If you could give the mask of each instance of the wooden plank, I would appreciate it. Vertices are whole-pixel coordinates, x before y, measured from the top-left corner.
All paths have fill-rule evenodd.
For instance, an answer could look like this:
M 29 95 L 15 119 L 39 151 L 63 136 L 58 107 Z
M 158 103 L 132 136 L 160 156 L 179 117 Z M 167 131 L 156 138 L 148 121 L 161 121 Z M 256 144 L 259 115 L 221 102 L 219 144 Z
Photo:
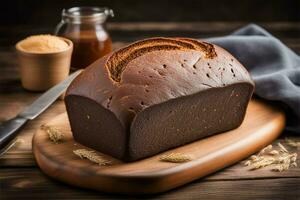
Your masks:
M 215 199 L 228 199 L 232 200 L 239 199 L 262 199 L 283 200 L 281 199 L 298 200 L 300 197 L 300 178 L 280 178 L 258 179 L 234 180 L 218 180 L 200 179 L 180 188 L 159 195 L 137 196 L 122 196 L 114 194 L 110 194 L 77 188 L 66 185 L 48 178 L 35 168 L 21 168 L 19 169 L 0 169 L 0 195 L 2 200 L 13 199 L 131 199 L 135 198 L 160 199 Z
M 35 161 L 33 157 L 31 148 L 32 146 L 32 137 L 35 132 L 41 125 L 45 123 L 50 119 L 59 114 L 65 112 L 65 107 L 63 101 L 57 100 L 53 105 L 48 108 L 45 112 L 32 121 L 28 122 L 23 129 L 19 133 L 18 137 L 22 142 L 13 147 L 13 148 L 0 158 L 0 166 L 35 166 Z M 4 102 L 9 99 L 3 98 L 4 104 L 0 103 L 0 107 L 4 109 L 0 114 L 0 120 L 6 120 L 15 116 L 15 114 L 22 110 L 22 108 L 34 99 L 37 95 L 26 96 L 23 94 L 19 94 L 21 95 L 16 96 L 14 102 L 8 103 Z
M 247 22 L 232 22 L 215 21 L 211 22 L 139 22 L 111 22 L 107 24 L 108 29 L 114 41 L 132 41 L 141 38 L 157 36 L 181 36 L 201 38 L 215 36 L 219 36 L 226 35 L 239 28 L 250 23 Z M 9 27 L 0 27 L 0 31 L 3 35 L 0 39 L 0 44 L 8 46 L 12 46 L 19 40 L 29 35 L 45 33 L 53 33 L 53 27 L 43 26 L 45 27 L 38 26 L 38 27 L 30 25 L 19 25 L 21 26 Z M 297 39 L 300 32 L 300 22 L 286 22 L 261 22 L 257 24 L 263 27 L 276 36 L 283 40 L 289 38 Z
M 247 22 L 234 22 L 214 21 L 209 22 L 109 22 L 107 25 L 107 29 L 112 32 L 126 31 L 130 32 L 139 31 L 147 32 L 148 31 L 174 31 L 201 32 L 213 33 L 218 32 L 229 32 L 251 23 Z M 300 22 L 292 22 L 284 21 L 280 22 L 262 22 L 256 23 L 259 25 L 267 29 L 272 32 L 284 33 L 284 32 L 288 33 L 300 31 Z M 12 37 L 15 35 L 9 35 L 9 33 L 30 34 L 35 34 L 35 32 L 52 32 L 52 28 L 45 26 L 41 26 L 35 27 L 31 25 L 19 25 L 21 26 L 9 27 L 0 27 L 0 31 L 7 34 L 8 36 Z M 292 35 L 288 37 L 294 36 L 296 39 L 296 35 Z M 24 30 L 21 33 L 20 30 Z
M 249 170 L 249 168 L 244 166 L 244 161 L 242 161 L 232 166 L 218 172 L 206 178 L 208 180 L 242 180 L 255 179 L 260 178 L 258 179 L 279 178 L 300 178 L 300 168 L 298 167 L 292 167 L 286 171 L 280 172 L 271 171 L 269 168 L 264 168 L 256 170 Z M 298 166 L 300 162 L 298 160 Z M 299 151 L 298 154 L 299 156 Z
M 199 31 L 213 32 L 222 31 L 227 31 L 238 28 L 245 25 L 250 24 L 247 22 L 241 22 L 243 21 L 237 22 L 212 21 L 210 22 L 206 21 L 198 22 L 109 22 L 106 27 L 110 30 L 126 30 L 131 31 L 135 30 L 135 31 L 139 30 L 143 31 L 156 30 L 184 30 L 196 32 Z M 277 22 L 262 22 L 256 23 L 259 25 L 275 31 L 295 30 L 299 30 L 300 22 L 275 21 Z
M 141 33 L 150 33 L 161 32 L 162 34 L 175 32 L 180 33 L 198 34 L 199 38 L 204 35 L 211 36 L 217 35 L 222 36 L 231 33 L 231 32 L 249 24 L 250 23 L 244 22 L 224 22 L 218 21 L 216 22 L 163 22 L 165 23 L 154 22 L 130 23 L 132 22 L 114 23 L 108 23 L 108 30 L 113 33 L 126 32 L 131 32 L 136 34 Z M 260 22 L 258 25 L 266 29 L 273 34 L 283 39 L 284 38 L 297 39 L 300 31 L 300 22 L 273 22 L 264 23 Z

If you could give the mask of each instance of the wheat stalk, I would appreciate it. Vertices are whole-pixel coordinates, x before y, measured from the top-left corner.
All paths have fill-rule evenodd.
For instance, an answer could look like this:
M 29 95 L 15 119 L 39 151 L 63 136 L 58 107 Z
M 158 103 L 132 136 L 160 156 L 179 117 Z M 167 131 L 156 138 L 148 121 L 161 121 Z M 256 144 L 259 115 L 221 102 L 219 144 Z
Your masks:
M 160 156 L 159 160 L 165 162 L 181 163 L 191 161 L 192 159 L 193 158 L 189 155 L 180 153 L 172 153 L 168 154 L 165 154 L 161 156 Z
M 291 166 L 296 167 L 297 165 L 296 161 L 297 159 L 297 154 L 288 152 L 288 150 L 280 143 L 278 143 L 278 148 L 281 150 L 274 150 L 272 146 L 273 145 L 270 145 L 264 148 L 256 155 L 252 155 L 249 159 L 244 162 L 244 165 L 249 166 L 250 170 L 254 170 L 270 166 L 272 171 L 276 171 L 280 172 L 289 169 Z
M 113 164 L 110 162 L 112 161 L 107 160 L 93 151 L 88 150 L 84 149 L 76 149 L 78 150 L 74 150 L 73 153 L 78 156 L 82 159 L 86 158 L 87 159 L 102 166 L 109 165 Z

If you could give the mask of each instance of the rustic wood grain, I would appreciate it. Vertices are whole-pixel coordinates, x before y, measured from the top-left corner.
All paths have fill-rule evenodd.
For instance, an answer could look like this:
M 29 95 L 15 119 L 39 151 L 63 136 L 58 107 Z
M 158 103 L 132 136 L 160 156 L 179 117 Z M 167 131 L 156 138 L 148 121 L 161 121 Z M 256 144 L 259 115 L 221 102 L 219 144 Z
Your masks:
M 11 149 L 4 155 L 0 157 L 0 166 L 35 166 L 35 161 L 33 157 L 32 150 L 32 136 L 41 125 L 45 123 L 50 119 L 56 116 L 61 113 L 65 112 L 65 107 L 63 101 L 57 100 L 54 104 L 49 107 L 46 112 L 42 113 L 42 114 L 32 121 L 29 121 L 25 126 L 19 133 L 18 137 L 22 141 Z M 9 98 L 2 98 L 0 104 L 0 108 L 3 108 L 0 114 L 0 119 L 4 121 L 15 116 L 15 114 L 21 111 L 23 107 L 33 101 L 37 96 L 35 95 L 28 95 L 28 96 L 20 94 L 15 96 L 13 102 L 5 102 L 8 101 L 13 101 Z
M 16 199 L 99 199 L 166 199 L 170 200 L 185 199 L 213 199 L 220 200 L 227 199 L 234 200 L 247 199 L 264 200 L 268 199 L 277 200 L 281 200 L 285 199 L 292 200 L 299 200 L 300 196 L 299 192 L 300 188 L 300 178 L 276 178 L 233 180 L 211 180 L 207 178 L 197 180 L 187 185 L 159 195 L 135 196 L 126 196 L 93 191 L 72 187 L 48 178 L 37 169 L 33 168 L 21 168 L 17 170 L 13 169 L 0 169 L 0 184 L 2 191 L 0 190 L 1 196 L 1 200 Z
M 138 23 L 126 22 L 111 22 L 106 25 L 111 35 L 114 42 L 122 41 L 120 42 L 127 42 L 148 37 L 159 36 L 181 36 L 201 38 L 226 35 L 243 26 L 250 24 L 247 22 L 226 22 L 219 21 L 215 22 L 164 22 L 142 22 Z M 30 35 L 37 34 L 52 33 L 54 28 L 41 25 L 38 28 L 31 25 L 19 25 L 21 26 L 10 27 L 9 29 L 6 27 L 0 27 L 0 32 L 4 33 L 0 39 L 0 44 L 5 45 L 11 49 L 13 49 L 13 45 L 19 40 Z M 299 44 L 300 26 L 300 22 L 287 22 L 284 21 L 280 22 L 259 22 L 257 24 L 267 29 L 271 33 L 280 39 L 289 46 L 295 44 Z M 292 42 L 293 40 L 299 42 Z

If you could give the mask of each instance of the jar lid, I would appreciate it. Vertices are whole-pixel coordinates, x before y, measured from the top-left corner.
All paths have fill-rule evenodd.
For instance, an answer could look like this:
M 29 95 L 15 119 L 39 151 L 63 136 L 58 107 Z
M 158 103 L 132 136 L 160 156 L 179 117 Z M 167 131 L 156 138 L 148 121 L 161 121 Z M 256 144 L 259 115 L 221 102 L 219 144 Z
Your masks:
M 113 10 L 106 7 L 74 7 L 67 9 L 63 9 L 62 13 L 63 19 L 72 21 L 72 23 L 102 23 L 106 21 L 107 17 L 111 16 L 112 18 L 114 15 Z

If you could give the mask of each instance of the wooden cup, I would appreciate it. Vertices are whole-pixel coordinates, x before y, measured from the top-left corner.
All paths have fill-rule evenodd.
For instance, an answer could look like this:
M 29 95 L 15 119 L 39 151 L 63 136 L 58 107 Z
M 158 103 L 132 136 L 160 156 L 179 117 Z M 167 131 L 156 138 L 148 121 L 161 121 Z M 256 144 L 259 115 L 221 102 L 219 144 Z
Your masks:
M 70 65 L 73 48 L 73 42 L 65 38 L 59 37 L 63 40 L 68 44 L 68 48 L 62 51 L 50 53 L 33 53 L 24 51 L 20 47 L 20 42 L 16 44 L 16 47 L 18 55 L 19 61 L 22 86 L 26 89 L 32 91 L 44 91 L 48 89 L 57 84 L 63 80 L 68 76 L 70 69 Z

